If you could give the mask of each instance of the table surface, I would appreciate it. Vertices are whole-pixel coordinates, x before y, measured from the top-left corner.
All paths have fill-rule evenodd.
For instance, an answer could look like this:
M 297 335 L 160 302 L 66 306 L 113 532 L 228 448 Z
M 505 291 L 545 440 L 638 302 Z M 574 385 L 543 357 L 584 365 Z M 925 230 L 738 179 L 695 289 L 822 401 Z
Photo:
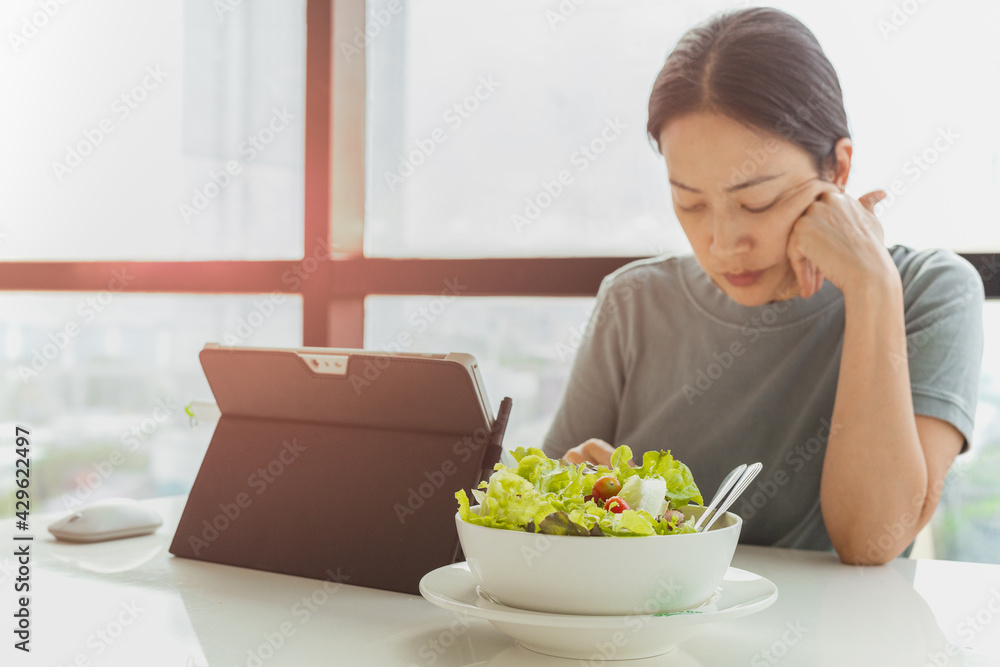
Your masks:
M 545 657 L 525 650 L 484 620 L 464 619 L 414 596 L 177 558 L 167 552 L 185 497 L 145 501 L 164 517 L 164 525 L 153 535 L 86 545 L 56 542 L 45 528 L 61 514 L 31 517 L 31 654 L 15 650 L 9 622 L 16 604 L 14 546 L 4 546 L 0 560 L 0 612 L 5 620 L 0 665 L 143 665 L 272 667 L 279 665 L 361 665 L 365 667 L 562 666 L 602 663 Z M 947 561 L 898 559 L 882 567 L 842 566 L 832 554 L 740 545 L 732 565 L 766 576 L 779 587 L 779 599 L 768 610 L 739 619 L 711 624 L 667 655 L 606 665 L 708 667 L 740 665 L 871 665 L 886 666 L 1000 665 L 1000 566 Z M 0 537 L 6 545 L 17 545 L 14 526 L 13 519 L 0 523 Z

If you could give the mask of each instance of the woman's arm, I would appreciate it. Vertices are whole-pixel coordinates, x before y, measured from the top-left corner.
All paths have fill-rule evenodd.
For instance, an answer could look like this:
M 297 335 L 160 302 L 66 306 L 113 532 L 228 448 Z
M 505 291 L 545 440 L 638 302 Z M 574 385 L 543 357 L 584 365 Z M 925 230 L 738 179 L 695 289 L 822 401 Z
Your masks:
M 615 280 L 620 270 L 602 281 L 593 310 L 573 360 L 573 364 L 559 405 L 543 443 L 543 451 L 552 458 L 564 457 L 571 448 L 578 449 L 586 445 L 585 458 L 603 462 L 599 457 L 601 446 L 594 443 L 613 441 L 618 417 L 618 410 L 626 369 L 624 350 L 627 344 L 621 331 L 622 305 L 618 300 Z
M 845 334 L 830 436 L 827 446 L 821 485 L 821 505 L 826 528 L 841 559 L 848 563 L 883 563 L 899 555 L 929 520 L 938 503 L 945 475 L 962 446 L 963 437 L 953 425 L 935 418 L 914 415 L 908 365 L 899 361 L 898 351 L 906 349 L 902 288 L 898 271 L 893 264 L 880 271 L 859 272 L 856 281 L 844 284 L 845 312 Z
M 820 500 L 824 521 L 833 545 L 844 562 L 858 564 L 884 563 L 899 555 L 927 523 L 936 508 L 948 469 L 959 452 L 964 438 L 954 426 L 940 419 L 914 414 L 910 372 L 906 357 L 907 346 L 901 275 L 884 245 L 881 226 L 872 211 L 880 193 L 869 193 L 859 201 L 832 191 L 824 193 L 798 220 L 789 239 L 789 253 L 802 296 L 808 299 L 827 277 L 845 294 L 845 329 L 837 391 L 821 481 Z

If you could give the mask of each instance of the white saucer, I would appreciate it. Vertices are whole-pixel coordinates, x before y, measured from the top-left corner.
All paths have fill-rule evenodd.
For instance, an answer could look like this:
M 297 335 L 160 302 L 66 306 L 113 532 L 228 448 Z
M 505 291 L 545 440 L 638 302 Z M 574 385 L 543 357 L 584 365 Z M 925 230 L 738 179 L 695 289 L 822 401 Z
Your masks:
M 435 605 L 467 616 L 486 620 L 530 650 L 553 656 L 596 661 L 644 658 L 665 653 L 709 623 L 741 617 L 763 610 L 775 602 L 778 594 L 777 587 L 767 578 L 730 566 L 718 590 L 718 596 L 697 609 L 660 615 L 599 616 L 555 614 L 522 610 L 489 602 L 477 594 L 477 585 L 465 562 L 442 567 L 423 576 L 419 586 L 422 596 Z

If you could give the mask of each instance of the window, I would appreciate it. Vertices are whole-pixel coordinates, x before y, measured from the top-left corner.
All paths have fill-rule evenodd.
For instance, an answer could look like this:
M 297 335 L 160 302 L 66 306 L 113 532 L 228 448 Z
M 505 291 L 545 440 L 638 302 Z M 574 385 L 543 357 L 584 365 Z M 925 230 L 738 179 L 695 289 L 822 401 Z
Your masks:
M 89 479 L 135 426 L 145 437 L 94 494 L 142 496 L 186 491 L 210 434 L 176 410 L 159 423 L 167 399 L 181 403 L 209 397 L 195 354 L 206 341 L 261 345 L 314 345 L 471 351 L 479 357 L 494 408 L 505 394 L 516 398 L 507 443 L 539 443 L 561 393 L 577 338 L 602 277 L 633 258 L 688 249 L 670 208 L 664 166 L 644 136 L 647 91 L 666 55 L 687 26 L 744 1 L 546 3 L 523 0 L 340 0 L 195 2 L 141 9 L 117 0 L 96 5 L 65 5 L 32 31 L 37 3 L 13 3 L 1 10 L 18 39 L 7 38 L 12 54 L 0 66 L 11 99 L 33 102 L 0 107 L 5 150 L 0 228 L 0 305 L 8 315 L 0 326 L 3 429 L 19 424 L 36 431 L 35 494 L 52 508 Z M 978 74 L 1000 66 L 994 33 L 1000 25 L 1000 7 L 980 5 L 974 21 L 947 4 L 923 3 L 911 11 L 853 0 L 835 5 L 796 0 L 774 3 L 808 23 L 841 74 L 855 148 L 850 194 L 901 184 L 880 210 L 889 243 L 952 247 L 978 264 L 992 299 L 1000 297 L 996 263 L 1000 240 L 992 205 L 998 191 L 998 84 Z M 994 461 L 1000 448 L 995 370 L 1000 326 L 989 303 L 982 397 L 973 451 L 959 462 L 968 471 L 949 487 L 933 529 L 939 556 L 990 559 L 1000 541 L 1000 529 L 989 521 L 998 496 L 969 464 Z M 19 374 L 38 351 L 47 366 L 26 381 Z M 103 310 L 87 322 L 78 308 L 92 298 Z M 72 320 L 80 331 L 58 344 Z
M 293 261 L 303 257 L 306 6 L 304 0 L 246 3 L 224 11 L 221 3 L 184 2 L 142 7 L 118 0 L 93 5 L 11 3 L 3 8 L 9 53 L 0 64 L 8 102 L 0 107 L 0 129 L 7 158 L 0 163 L 4 217 L 0 224 L 0 369 L 0 422 L 5 435 L 22 426 L 31 430 L 31 497 L 33 510 L 62 510 L 106 496 L 144 497 L 188 492 L 211 435 L 211 428 L 191 428 L 183 407 L 195 399 L 212 399 L 196 356 L 206 341 L 256 345 L 300 345 L 303 337 L 303 298 L 288 289 L 305 267 Z M 13 512 L 13 484 L 0 497 L 1 515 Z M 4 449 L 0 473 L 13 480 L 13 454 Z
M 687 28 L 714 12 L 749 4 L 727 0 L 677 3 L 600 0 L 549 6 L 526 0 L 469 3 L 462 0 L 399 3 L 377 0 L 369 3 L 371 16 L 392 16 L 368 46 L 368 214 L 365 227 L 366 253 L 379 256 L 442 257 L 641 255 L 689 249 L 673 215 L 663 164 L 645 135 L 648 93 L 666 55 Z M 788 0 L 768 4 L 792 13 L 811 27 L 839 72 L 854 143 L 854 163 L 847 190 L 856 197 L 880 187 L 891 195 L 879 206 L 888 242 L 982 253 L 1000 248 L 1000 226 L 988 222 L 997 195 L 1000 141 L 994 121 L 1000 112 L 998 85 L 979 74 L 1000 67 L 1000 53 L 993 38 L 1000 20 L 1000 8 L 977 4 L 975 22 L 952 6 L 922 3 L 908 14 L 898 7 L 853 0 L 844 4 Z M 390 5 L 404 7 L 397 15 L 388 14 Z
M 437 352 L 445 350 L 460 350 L 473 354 L 478 360 L 494 414 L 504 396 L 510 396 L 517 408 L 512 410 L 505 437 L 508 447 L 539 446 L 558 403 L 567 379 L 572 361 L 594 302 L 592 298 L 497 297 L 481 298 L 445 294 L 432 297 L 403 297 L 371 296 L 366 301 L 365 348 L 389 351 Z
M 12 101 L 0 107 L 0 126 L 7 159 L 0 162 L 5 216 L 0 256 L 4 259 L 51 260 L 295 259 L 302 251 L 305 43 L 305 1 L 244 3 L 225 12 L 225 3 L 183 2 L 143 7 L 121 0 L 111 0 L 94 7 L 53 6 L 54 16 L 30 31 L 45 15 L 34 2 L 5 7 L 6 24 L 23 26 L 12 34 L 31 35 L 8 45 L 14 53 L 0 62 L 0 71 Z
M 938 510 L 932 521 L 931 528 L 935 553 L 940 558 L 984 562 L 997 562 L 997 547 L 1000 542 L 1000 498 L 996 490 L 996 470 L 1000 469 L 1000 343 L 1000 302 L 992 300 L 984 307 L 984 323 L 986 342 L 974 438 L 970 452 L 958 458 L 948 475 Z
M 17 425 L 31 430 L 31 493 L 34 509 L 66 511 L 101 497 L 127 496 L 141 498 L 188 492 L 211 436 L 211 428 L 192 428 L 184 407 L 193 400 L 212 400 L 212 395 L 197 359 L 206 340 L 255 345 L 294 346 L 301 340 L 301 299 L 292 295 L 236 295 L 115 294 L 111 292 L 35 293 L 0 293 L 2 361 L 0 365 L 0 424 L 11 435 Z M 0 473 L 13 480 L 13 457 L 5 454 Z M 13 487 L 2 499 L 4 516 L 13 512 Z

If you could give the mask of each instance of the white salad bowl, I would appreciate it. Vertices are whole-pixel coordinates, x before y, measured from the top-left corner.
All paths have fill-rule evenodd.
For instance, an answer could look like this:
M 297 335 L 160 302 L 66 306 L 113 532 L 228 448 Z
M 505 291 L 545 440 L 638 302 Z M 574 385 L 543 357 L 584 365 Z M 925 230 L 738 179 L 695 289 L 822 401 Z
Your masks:
M 727 511 L 708 532 L 634 537 L 590 537 L 541 534 L 487 527 L 466 523 L 456 512 L 456 521 L 460 542 L 471 573 L 482 590 L 501 604 L 518 609 L 549 613 L 600 616 L 667 613 L 692 609 L 704 603 L 716 592 L 733 558 L 742 526 L 742 518 Z M 679 509 L 688 517 L 699 517 L 705 507 L 691 505 Z

